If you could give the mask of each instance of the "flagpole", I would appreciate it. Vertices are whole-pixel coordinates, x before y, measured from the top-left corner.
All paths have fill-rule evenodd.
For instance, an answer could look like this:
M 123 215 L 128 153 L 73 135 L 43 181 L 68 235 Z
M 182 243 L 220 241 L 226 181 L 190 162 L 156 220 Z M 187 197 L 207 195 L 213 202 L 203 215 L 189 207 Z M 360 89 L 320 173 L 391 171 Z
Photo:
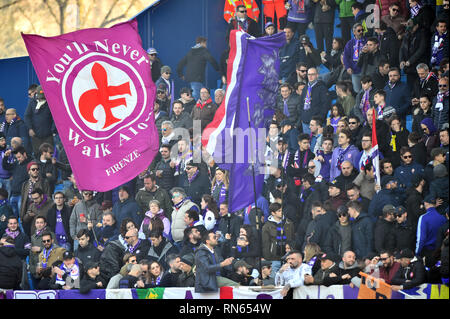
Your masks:
M 258 267 L 259 273 L 261 277 L 261 286 L 262 284 L 262 270 L 261 257 L 262 242 L 261 227 L 260 223 L 261 219 L 261 214 L 257 206 L 256 182 L 255 173 L 255 162 L 253 154 L 253 150 L 254 150 L 253 146 L 252 131 L 250 115 L 249 101 L 249 97 L 246 98 L 247 105 L 248 121 L 249 129 L 249 133 L 251 156 L 252 173 L 253 183 L 254 198 L 256 213 L 256 228 L 258 232 L 259 246 L 259 250 Z

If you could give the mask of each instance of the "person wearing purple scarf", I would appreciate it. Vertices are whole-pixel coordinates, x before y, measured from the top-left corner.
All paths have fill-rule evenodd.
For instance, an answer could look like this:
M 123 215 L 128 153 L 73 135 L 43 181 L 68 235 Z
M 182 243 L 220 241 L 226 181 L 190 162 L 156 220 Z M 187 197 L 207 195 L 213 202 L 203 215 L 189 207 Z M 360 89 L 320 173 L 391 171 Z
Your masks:
M 421 140 L 425 145 L 427 149 L 427 153 L 428 155 L 427 157 L 429 161 L 430 158 L 430 154 L 432 149 L 436 147 L 439 147 L 439 140 L 438 131 L 435 126 L 432 119 L 428 117 L 422 120 L 420 124 L 421 127 L 423 132 L 423 136 Z
M 47 220 L 47 215 L 50 208 L 53 206 L 53 201 L 49 200 L 48 195 L 44 193 L 42 189 L 36 187 L 31 193 L 32 204 L 30 205 L 28 210 L 23 219 L 24 222 L 31 224 L 31 234 L 34 234 L 36 230 L 35 223 L 35 219 L 39 216 L 44 216 Z
M 354 90 L 358 93 L 361 89 L 361 82 L 360 84 L 361 76 L 361 68 L 357 65 L 359 58 L 360 52 L 361 54 L 363 48 L 367 41 L 366 37 L 363 34 L 363 27 L 361 23 L 354 23 L 353 30 L 354 38 L 347 42 L 344 49 L 344 65 L 347 72 L 349 74 L 352 76 L 352 82 Z
M 351 139 L 351 132 L 345 129 L 339 133 L 338 137 L 338 141 L 339 147 L 334 149 L 331 161 L 330 174 L 330 181 L 332 181 L 341 174 L 341 166 L 344 161 L 351 161 L 354 167 L 358 167 L 359 163 L 360 153 L 359 149 L 350 143 Z

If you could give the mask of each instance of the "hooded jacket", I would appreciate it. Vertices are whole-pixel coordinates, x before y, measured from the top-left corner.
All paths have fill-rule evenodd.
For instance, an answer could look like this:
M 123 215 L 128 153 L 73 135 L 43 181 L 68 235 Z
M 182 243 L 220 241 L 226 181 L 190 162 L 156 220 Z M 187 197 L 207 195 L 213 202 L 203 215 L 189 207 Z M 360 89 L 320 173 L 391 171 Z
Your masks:
M 283 218 L 280 222 L 276 222 L 273 216 L 269 216 L 267 221 L 262 228 L 262 240 L 263 244 L 262 248 L 263 254 L 264 259 L 271 261 L 280 260 L 285 253 L 285 244 L 293 240 L 294 238 L 294 230 L 293 223 L 289 219 Z M 282 234 L 281 238 L 279 237 L 282 229 Z
M 164 230 L 163 233 L 166 238 L 169 238 L 170 234 L 170 227 L 171 225 L 169 220 L 165 215 L 163 210 L 161 209 L 155 214 L 154 215 L 151 211 L 147 211 L 145 214 L 144 220 L 142 222 L 139 232 L 146 234 L 148 233 L 150 223 L 153 218 L 158 218 L 162 221 L 164 226 Z
M 183 70 L 186 66 L 186 71 L 183 79 L 187 82 L 196 82 L 205 83 L 205 71 L 207 62 L 209 62 L 218 73 L 219 71 L 219 66 L 217 62 L 211 54 L 207 48 L 198 44 L 193 47 L 190 50 L 181 60 L 178 64 L 177 69 L 177 73 L 180 78 L 183 76 Z
M 358 264 L 358 262 L 356 262 L 351 266 L 347 268 L 344 267 L 344 263 L 342 260 L 339 264 L 339 274 L 337 274 L 339 278 L 340 279 L 339 284 L 345 285 L 350 284 L 351 280 L 351 278 L 355 277 L 359 277 L 359 273 L 361 269 Z M 352 277 L 349 279 L 342 279 L 342 275 L 343 276 L 347 274 L 348 274 Z
M 407 290 L 415 287 L 425 282 L 425 268 L 422 262 L 415 256 L 411 261 L 409 265 L 405 267 L 401 267 L 396 273 L 392 279 L 391 284 L 394 285 L 403 285 L 403 290 Z

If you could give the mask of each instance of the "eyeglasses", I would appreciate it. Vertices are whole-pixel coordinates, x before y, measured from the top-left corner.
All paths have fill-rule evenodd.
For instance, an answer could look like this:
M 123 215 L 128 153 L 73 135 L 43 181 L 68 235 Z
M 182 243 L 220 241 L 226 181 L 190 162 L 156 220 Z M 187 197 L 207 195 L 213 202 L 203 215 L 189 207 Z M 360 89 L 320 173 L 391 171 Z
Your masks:
M 135 237 L 137 236 L 125 236 L 125 238 L 124 236 L 125 240 L 127 240 L 131 238 Z
M 248 11 L 237 11 L 240 13 L 246 13 Z
M 42 240 L 43 243 L 49 243 L 52 241 L 50 240 Z
M 128 261 L 131 263 L 137 263 L 137 260 L 135 259 Z
M 388 257 L 384 258 L 380 258 L 381 261 L 385 261 L 390 258 Z
M 442 87 L 447 87 L 447 85 L 445 84 L 439 84 L 440 89 Z
M 342 214 L 338 214 L 336 215 L 340 218 L 341 217 L 346 217 L 349 215 L 345 213 L 340 213 Z
M 156 56 L 156 54 L 150 54 L 150 56 Z
M 194 167 L 186 167 L 185 170 L 190 170 Z
M 165 74 L 169 74 L 170 76 L 171 72 L 165 72 Z
M 349 122 L 350 125 L 356 125 L 358 123 L 356 122 Z
M 355 31 L 358 33 L 362 33 L 363 31 L 363 29 L 359 29 Z
M 164 94 L 166 92 L 162 91 L 158 91 L 157 94 Z
M 298 71 L 302 73 L 304 73 L 308 71 L 306 70 L 305 70 L 299 69 Z
M 405 159 L 412 158 L 412 155 L 405 155 L 407 156 L 401 156 Z
M 392 8 L 392 11 L 395 12 L 399 12 L 399 9 L 395 8 Z
M 92 193 L 83 193 L 83 195 L 87 196 L 91 196 L 94 194 Z
M 40 199 L 40 195 L 39 197 L 33 197 L 31 198 L 34 202 L 35 201 Z
M 29 170 L 34 171 L 39 171 L 39 168 L 32 168 Z
M 315 169 L 316 166 L 308 166 L 308 169 Z

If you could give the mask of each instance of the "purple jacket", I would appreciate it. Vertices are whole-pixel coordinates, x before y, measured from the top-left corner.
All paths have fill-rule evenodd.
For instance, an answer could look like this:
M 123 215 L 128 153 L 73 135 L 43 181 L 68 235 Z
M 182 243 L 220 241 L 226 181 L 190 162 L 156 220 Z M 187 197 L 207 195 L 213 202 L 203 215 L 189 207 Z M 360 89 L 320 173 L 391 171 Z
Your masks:
M 353 72 L 353 74 L 358 74 L 362 71 L 361 70 L 357 65 L 358 59 L 361 52 L 362 47 L 367 43 L 367 41 L 366 37 L 362 37 L 360 41 L 359 50 L 358 49 L 359 54 L 355 54 L 356 52 L 356 47 L 357 41 L 354 37 L 346 43 L 344 50 L 344 55 L 343 60 L 345 68 L 346 69 L 351 68 Z
M 288 11 L 287 20 L 291 22 L 300 23 L 308 23 L 308 13 L 310 9 L 309 7 L 310 5 L 310 1 L 308 0 L 290 0 L 287 2 L 291 5 L 291 9 Z M 303 3 L 304 11 L 302 12 L 298 10 L 299 6 L 299 3 Z
M 342 162 L 347 161 L 351 161 L 354 167 L 358 169 L 358 163 L 360 156 L 360 152 L 358 148 L 353 145 L 350 145 L 348 150 L 347 150 L 343 156 Z M 341 149 L 342 148 L 338 147 L 336 148 L 335 148 L 332 155 L 330 173 L 330 181 L 332 181 L 342 173 L 338 167 L 338 160 Z

